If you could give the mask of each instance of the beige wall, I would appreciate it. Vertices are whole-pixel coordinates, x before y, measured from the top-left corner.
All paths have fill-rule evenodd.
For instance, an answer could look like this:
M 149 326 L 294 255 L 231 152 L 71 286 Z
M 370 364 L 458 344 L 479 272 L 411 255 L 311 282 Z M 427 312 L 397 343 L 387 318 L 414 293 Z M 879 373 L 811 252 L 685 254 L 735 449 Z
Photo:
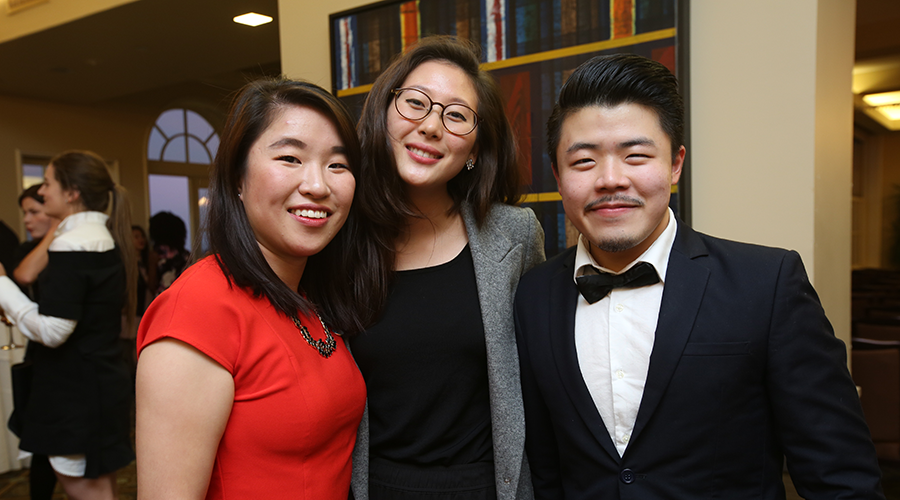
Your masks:
M 36 6 L 18 11 L 12 14 L 8 14 L 5 7 L 6 1 L 0 12 L 0 43 L 34 33 L 119 6 L 131 3 L 137 0 L 50 0 Z
M 18 157 L 20 153 L 28 154 L 53 155 L 67 149 L 86 149 L 94 151 L 108 160 L 116 160 L 119 164 L 120 181 L 128 190 L 132 200 L 133 219 L 139 223 L 146 225 L 147 216 L 145 151 L 147 134 L 156 116 L 103 111 L 87 107 L 71 106 L 0 96 L 0 180 L 0 200 L 7 200 L 0 204 L 0 219 L 5 221 L 24 238 L 24 230 L 21 224 L 21 216 L 15 201 L 21 190 L 19 182 Z
M 752 2 L 723 2 L 716 0 L 696 0 L 691 3 L 691 88 L 692 110 L 693 226 L 717 236 L 798 250 L 840 339 L 850 341 L 850 221 L 852 142 L 852 106 L 851 79 L 853 59 L 855 4 L 852 0 L 759 0 Z
M 372 3 L 372 0 L 331 0 L 324 2 L 298 2 L 294 0 L 278 0 L 278 7 L 282 72 L 289 77 L 303 79 L 319 85 L 327 89 L 331 88 L 329 30 L 328 18 L 330 14 Z

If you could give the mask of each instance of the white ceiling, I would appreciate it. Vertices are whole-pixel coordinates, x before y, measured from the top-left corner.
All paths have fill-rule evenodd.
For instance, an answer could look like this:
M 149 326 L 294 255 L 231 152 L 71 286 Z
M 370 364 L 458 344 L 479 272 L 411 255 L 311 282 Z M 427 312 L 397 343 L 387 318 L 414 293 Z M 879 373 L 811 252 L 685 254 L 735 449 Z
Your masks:
M 277 15 L 277 0 L 144 0 L 128 4 L 37 33 L 0 44 L 0 94 L 71 104 L 157 106 L 185 94 L 227 94 L 255 75 L 280 73 L 280 60 Z M 253 28 L 234 23 L 231 18 L 250 11 L 276 17 L 275 22 Z

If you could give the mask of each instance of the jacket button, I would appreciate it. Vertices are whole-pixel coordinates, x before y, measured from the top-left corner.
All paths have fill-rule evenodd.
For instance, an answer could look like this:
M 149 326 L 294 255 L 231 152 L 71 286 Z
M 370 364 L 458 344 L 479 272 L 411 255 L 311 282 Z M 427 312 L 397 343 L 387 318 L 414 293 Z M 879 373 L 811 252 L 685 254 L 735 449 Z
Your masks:
M 511 478 L 504 478 L 504 483 L 509 484 L 511 483 Z
M 635 475 L 631 469 L 627 469 L 622 470 L 620 474 L 620 479 L 624 484 L 629 484 L 634 483 Z

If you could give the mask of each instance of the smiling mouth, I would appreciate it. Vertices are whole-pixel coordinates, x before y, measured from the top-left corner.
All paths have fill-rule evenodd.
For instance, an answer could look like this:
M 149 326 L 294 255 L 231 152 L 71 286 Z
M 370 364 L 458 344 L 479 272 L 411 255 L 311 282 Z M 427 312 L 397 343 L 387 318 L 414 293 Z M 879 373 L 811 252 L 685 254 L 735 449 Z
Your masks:
M 328 216 L 327 212 L 323 211 L 304 209 L 298 210 L 293 210 L 289 212 L 297 216 L 314 219 L 324 219 Z
M 443 157 L 443 155 L 433 154 L 417 148 L 411 146 L 407 146 L 407 150 L 418 156 L 430 159 L 439 159 Z

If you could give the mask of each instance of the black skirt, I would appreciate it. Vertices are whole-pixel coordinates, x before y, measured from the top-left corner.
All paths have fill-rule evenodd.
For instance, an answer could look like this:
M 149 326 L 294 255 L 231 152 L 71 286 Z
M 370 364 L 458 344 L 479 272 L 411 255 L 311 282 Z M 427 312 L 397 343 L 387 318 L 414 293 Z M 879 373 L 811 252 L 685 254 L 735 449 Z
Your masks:
M 369 500 L 497 500 L 493 463 L 480 463 L 443 467 L 426 467 L 396 463 L 372 457 L 369 466 Z

